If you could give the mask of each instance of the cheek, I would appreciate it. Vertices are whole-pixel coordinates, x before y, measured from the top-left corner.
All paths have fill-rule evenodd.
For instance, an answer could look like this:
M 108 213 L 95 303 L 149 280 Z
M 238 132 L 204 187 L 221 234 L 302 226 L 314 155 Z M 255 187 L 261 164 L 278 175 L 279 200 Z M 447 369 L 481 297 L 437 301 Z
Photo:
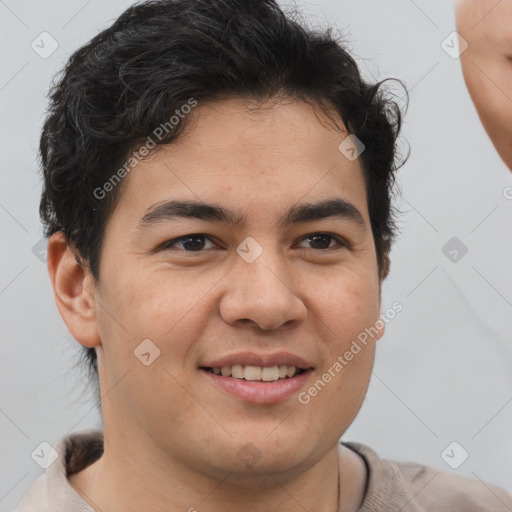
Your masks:
M 175 432 L 184 427 L 183 422 L 194 416 L 204 423 L 203 413 L 182 385 L 183 377 L 179 372 L 183 367 L 187 352 L 203 328 L 203 318 L 193 314 L 195 306 L 205 294 L 205 289 L 183 289 L 178 283 L 171 285 L 170 280 L 159 276 L 144 276 L 142 272 L 131 274 L 120 272 L 109 277 L 110 286 L 104 287 L 109 291 L 100 298 L 99 323 L 104 359 L 103 384 L 105 389 L 115 389 L 115 393 L 108 395 L 119 414 L 127 414 L 120 404 L 130 404 L 131 411 L 140 421 L 141 425 L 149 422 L 159 428 L 169 421 L 173 422 Z M 145 359 L 143 354 L 150 353 Z
M 338 340 L 335 344 L 345 342 L 349 338 L 355 336 L 363 329 L 376 321 L 379 315 L 379 285 L 377 277 L 373 279 L 369 278 L 367 273 L 344 271 L 344 272 L 325 281 L 323 285 L 316 288 L 314 297 L 312 299 L 314 313 L 322 318 L 326 324 L 332 331 L 331 335 Z
M 170 331 L 200 303 L 206 292 L 214 286 L 215 280 L 201 277 L 191 280 L 188 276 L 180 277 L 177 273 L 163 272 L 144 273 L 143 269 L 132 273 L 120 273 L 112 276 L 108 294 L 105 298 L 105 304 L 110 306 L 112 313 L 133 337 L 150 337 L 150 335 L 160 338 Z
M 322 286 L 318 286 L 312 300 L 313 305 L 312 315 L 323 339 L 325 354 L 315 380 L 299 401 L 306 409 L 311 426 L 319 432 L 327 428 L 337 432 L 348 427 L 357 414 L 363 402 L 369 383 L 374 362 L 376 335 L 375 324 L 380 315 L 379 286 L 378 279 L 368 279 L 369 273 L 354 272 L 335 275 Z M 332 415 L 333 410 L 339 411 L 339 414 Z
M 371 378 L 375 352 L 375 342 L 371 341 L 360 342 L 356 336 L 342 339 L 330 349 L 331 356 L 326 361 L 323 367 L 319 368 L 315 379 L 311 381 L 311 385 L 298 395 L 299 402 L 304 408 L 303 416 L 307 416 L 308 424 L 308 429 L 322 435 L 326 432 L 336 433 L 345 431 L 353 421 L 362 406 Z
M 158 283 L 149 282 L 138 272 L 121 271 L 119 267 L 116 271 L 110 273 L 102 285 L 102 292 L 99 298 L 97 311 L 100 336 L 102 340 L 102 348 L 106 358 L 105 362 L 114 376 L 118 376 L 130 369 L 137 368 L 140 363 L 136 358 L 134 352 L 145 340 L 150 340 L 160 351 L 162 347 L 160 342 L 161 334 L 172 327 L 174 301 L 170 290 Z

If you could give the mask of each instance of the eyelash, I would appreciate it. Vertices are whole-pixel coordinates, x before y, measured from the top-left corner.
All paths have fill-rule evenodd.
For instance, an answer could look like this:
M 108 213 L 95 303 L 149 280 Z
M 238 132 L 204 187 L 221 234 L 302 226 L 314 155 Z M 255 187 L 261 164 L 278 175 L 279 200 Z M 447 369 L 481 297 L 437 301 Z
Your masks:
M 163 250 L 170 249 L 174 247 L 176 243 L 180 243 L 187 239 L 197 237 L 202 237 L 209 240 L 213 242 L 209 236 L 205 234 L 199 233 L 195 233 L 186 235 L 169 240 L 163 243 L 160 247 Z M 319 232 L 315 232 L 307 235 L 302 238 L 301 241 L 310 238 L 312 238 L 317 235 L 328 237 L 337 242 L 340 248 L 349 246 L 341 237 L 330 233 Z M 328 250 L 335 249 L 335 247 L 330 247 L 323 249 L 311 249 L 316 252 L 321 251 L 325 252 Z M 204 252 L 209 249 L 202 249 L 195 251 L 187 251 L 183 249 L 186 253 L 200 253 Z

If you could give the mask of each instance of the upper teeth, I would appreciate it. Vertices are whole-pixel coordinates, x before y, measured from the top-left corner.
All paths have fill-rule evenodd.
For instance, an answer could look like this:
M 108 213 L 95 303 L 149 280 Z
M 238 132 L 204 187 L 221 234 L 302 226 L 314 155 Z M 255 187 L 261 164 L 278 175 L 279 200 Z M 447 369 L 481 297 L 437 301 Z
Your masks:
M 231 366 L 224 366 L 220 368 L 214 368 L 212 369 L 215 374 L 230 377 L 254 381 L 276 381 L 280 379 L 293 377 L 299 369 L 294 366 L 280 366 L 264 367 L 252 366 L 235 365 Z

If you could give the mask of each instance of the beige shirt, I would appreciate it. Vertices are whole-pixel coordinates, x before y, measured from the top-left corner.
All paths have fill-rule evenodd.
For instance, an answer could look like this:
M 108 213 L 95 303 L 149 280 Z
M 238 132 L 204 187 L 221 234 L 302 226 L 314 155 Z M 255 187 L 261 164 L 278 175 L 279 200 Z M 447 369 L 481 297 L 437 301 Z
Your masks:
M 358 512 L 495 512 L 512 512 L 512 495 L 501 488 L 476 480 L 459 476 L 420 464 L 399 462 L 381 458 L 368 446 L 353 442 L 344 442 L 343 445 L 356 452 L 364 459 L 368 472 L 367 487 L 363 503 Z M 67 475 L 80 471 L 101 457 L 103 450 L 103 433 L 99 430 L 84 430 L 63 437 L 54 447 L 59 457 L 35 481 L 14 512 L 95 512 L 72 487 L 67 479 Z

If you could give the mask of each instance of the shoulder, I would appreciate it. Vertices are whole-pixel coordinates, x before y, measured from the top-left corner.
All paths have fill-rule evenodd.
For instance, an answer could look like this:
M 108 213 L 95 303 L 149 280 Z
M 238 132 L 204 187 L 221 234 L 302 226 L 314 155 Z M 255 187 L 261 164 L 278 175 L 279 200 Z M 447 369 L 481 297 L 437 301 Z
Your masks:
M 27 493 L 23 497 L 14 512 L 50 512 L 47 505 L 48 505 L 47 488 L 46 474 L 42 474 L 34 480 Z
M 451 512 L 456 509 L 466 512 L 512 512 L 512 494 L 497 486 L 475 479 L 464 477 L 421 464 L 395 461 L 381 458 L 369 447 L 360 443 L 349 442 L 343 444 L 358 453 L 365 461 L 368 471 L 368 477 L 366 493 L 360 512 L 371 512 L 390 508 L 408 512 Z
M 34 481 L 16 508 L 14 512 L 54 512 L 58 510 L 65 510 L 69 512 L 94 512 L 90 506 L 80 497 L 70 484 L 67 477 L 71 474 L 81 470 L 99 458 L 103 451 L 103 432 L 98 430 L 85 430 L 72 433 L 62 438 L 52 447 L 53 451 L 51 461 L 46 461 L 46 471 Z

